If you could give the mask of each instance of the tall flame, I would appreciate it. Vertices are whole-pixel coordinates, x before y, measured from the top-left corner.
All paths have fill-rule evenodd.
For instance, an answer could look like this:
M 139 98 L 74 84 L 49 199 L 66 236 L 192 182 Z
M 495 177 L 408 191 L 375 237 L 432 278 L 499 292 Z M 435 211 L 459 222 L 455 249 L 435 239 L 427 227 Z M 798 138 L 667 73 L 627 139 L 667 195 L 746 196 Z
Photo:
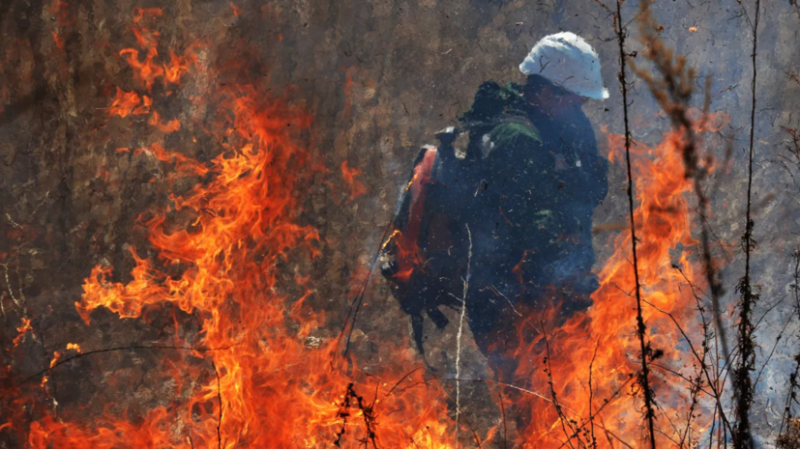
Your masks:
M 174 168 L 168 184 L 189 176 L 199 181 L 187 194 L 171 194 L 168 210 L 154 210 L 139 222 L 146 227 L 156 259 L 140 256 L 136 248 L 129 249 L 135 263 L 129 283 L 110 282 L 113 266 L 96 265 L 84 282 L 84 294 L 76 307 L 87 326 L 94 310 L 103 306 L 123 318 L 140 318 L 145 308 L 171 303 L 197 319 L 202 327 L 195 340 L 179 342 L 178 347 L 191 348 L 183 362 L 166 368 L 175 381 L 177 396 L 171 406 L 152 409 L 141 424 L 108 414 L 94 424 L 62 421 L 48 415 L 32 424 L 26 441 L 34 448 L 205 447 L 324 447 L 336 441 L 344 447 L 359 446 L 364 439 L 373 439 L 384 447 L 446 447 L 446 406 L 438 386 L 425 383 L 425 371 L 416 366 L 405 342 L 383 348 L 396 359 L 382 370 L 366 372 L 353 367 L 356 359 L 342 360 L 335 339 L 322 339 L 311 335 L 325 324 L 325 316 L 304 304 L 314 290 L 306 278 L 296 274 L 292 283 L 283 280 L 284 266 L 319 254 L 319 235 L 315 229 L 297 222 L 304 190 L 314 172 L 323 169 L 312 160 L 312 151 L 300 145 L 298 135 L 311 127 L 310 115 L 277 99 L 266 99 L 261 91 L 251 85 L 233 85 L 214 95 L 218 112 L 210 133 L 220 142 L 220 153 L 206 164 L 158 142 L 133 151 L 133 157 L 151 157 Z M 187 69 L 186 59 L 172 53 L 170 65 L 157 63 L 158 33 L 147 29 L 142 23 L 162 15 L 156 8 L 134 11 L 134 34 L 147 55 L 143 62 L 135 49 L 122 50 L 142 87 L 149 93 L 156 79 L 163 76 L 165 84 L 178 82 Z M 124 118 L 135 112 L 145 95 L 117 90 L 109 115 Z M 147 101 L 150 123 L 166 133 L 181 130 L 178 121 L 164 123 Z M 341 164 L 352 197 L 361 193 L 356 171 Z M 192 216 L 186 226 L 175 225 L 174 216 Z M 55 366 L 63 354 L 57 353 L 51 365 Z
M 545 330 L 531 319 L 520 330 L 521 336 L 537 333 L 533 339 L 524 339 L 516 354 L 521 363 L 516 378 L 542 395 L 525 395 L 516 405 L 532 416 L 524 433 L 525 447 L 562 447 L 590 445 L 593 425 L 597 447 L 645 447 L 642 404 L 635 377 L 641 367 L 639 343 L 635 333 L 636 311 L 630 232 L 621 232 L 613 240 L 614 252 L 599 271 L 600 287 L 592 296 L 593 304 L 588 311 L 572 317 L 563 326 Z M 644 303 L 643 315 L 648 329 L 648 341 L 657 357 L 652 362 L 654 387 L 660 409 L 658 417 L 662 432 L 656 438 L 668 446 L 682 440 L 692 447 L 710 423 L 710 398 L 701 399 L 692 411 L 689 380 L 697 377 L 698 364 L 676 324 L 687 332 L 697 349 L 702 346 L 703 330 L 698 311 L 704 276 L 695 256 L 698 243 L 693 235 L 688 194 L 692 192 L 692 180 L 686 178 L 681 155 L 681 133 L 671 132 L 654 148 L 637 142 L 632 149 L 634 181 L 637 205 L 634 215 L 637 226 L 639 271 Z M 624 136 L 608 134 L 611 161 L 624 160 Z M 727 122 L 727 117 L 720 115 L 709 120 L 717 130 Z M 551 398 L 550 381 L 562 413 L 560 417 Z M 569 445 L 566 435 L 578 435 Z M 714 131 L 708 127 L 697 131 Z M 698 416 L 690 420 L 689 412 Z

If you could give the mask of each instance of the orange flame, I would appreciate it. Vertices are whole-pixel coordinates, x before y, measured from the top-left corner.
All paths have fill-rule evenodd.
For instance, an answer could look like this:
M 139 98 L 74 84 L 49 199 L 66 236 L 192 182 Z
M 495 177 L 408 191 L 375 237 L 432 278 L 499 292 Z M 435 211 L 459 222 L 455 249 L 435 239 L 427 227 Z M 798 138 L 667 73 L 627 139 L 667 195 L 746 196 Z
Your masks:
M 64 44 L 65 44 L 64 40 L 56 31 L 52 31 L 51 33 L 52 35 L 57 48 L 60 50 L 64 50 Z
M 313 163 L 312 151 L 298 144 L 298 133 L 307 131 L 312 123 L 306 112 L 287 106 L 283 100 L 266 98 L 262 91 L 250 85 L 232 85 L 214 96 L 220 114 L 210 133 L 225 138 L 218 155 L 205 163 L 156 143 L 133 151 L 134 157 L 151 157 L 172 168 L 167 185 L 184 177 L 202 177 L 203 181 L 184 194 L 171 193 L 169 210 L 152 210 L 150 219 L 140 218 L 157 258 L 142 257 L 131 247 L 134 264 L 129 283 L 110 282 L 113 267 L 97 265 L 85 280 L 83 297 L 75 306 L 88 326 L 94 309 L 104 307 L 124 318 L 139 318 L 146 309 L 169 303 L 194 316 L 202 327 L 189 354 L 206 359 L 204 364 L 183 363 L 165 367 L 184 395 L 176 398 L 173 406 L 151 409 L 142 420 L 132 421 L 109 414 L 92 425 L 46 415 L 32 424 L 26 439 L 31 448 L 198 447 L 324 447 L 338 440 L 346 447 L 355 447 L 373 431 L 381 447 L 446 447 L 449 422 L 443 393 L 436 384 L 427 384 L 425 370 L 417 368 L 407 340 L 380 348 L 386 360 L 393 360 L 380 369 L 353 370 L 355 359 L 341 360 L 338 343 L 323 332 L 326 316 L 305 304 L 315 291 L 307 276 L 296 275 L 293 282 L 283 279 L 280 265 L 319 255 L 318 231 L 296 221 L 310 177 L 321 168 Z M 190 226 L 181 227 L 171 217 L 178 211 L 192 216 Z M 139 31 L 142 46 L 156 34 Z M 135 24 L 148 16 L 147 10 L 137 10 Z M 358 407 L 349 393 L 350 383 L 359 396 Z
M 25 336 L 29 333 L 34 336 L 33 331 L 31 324 L 31 320 L 27 318 L 23 317 L 21 320 L 21 325 L 18 327 L 16 329 L 18 333 L 17 337 L 14 338 L 13 342 L 13 346 L 16 347 L 24 340 Z
M 160 8 L 141 9 L 143 8 L 135 8 L 132 30 L 140 47 L 145 53 L 144 60 L 140 60 L 140 50 L 129 48 L 121 50 L 119 54 L 124 57 L 135 73 L 135 78 L 145 85 L 148 92 L 152 89 L 153 84 L 161 77 L 166 88 L 169 84 L 179 84 L 181 77 L 189 72 L 191 65 L 197 63 L 197 57 L 194 53 L 198 43 L 193 43 L 187 50 L 187 54 L 181 56 L 171 50 L 169 63 L 161 64 L 156 63 L 159 55 L 157 49 L 159 33 L 146 27 L 141 23 L 146 17 L 153 20 L 163 14 Z
M 546 353 L 541 332 L 531 338 L 540 325 L 532 320 L 520 329 L 521 343 L 516 355 L 522 363 L 517 371 L 517 380 L 543 395 L 526 395 L 516 405 L 518 409 L 527 409 L 531 418 L 524 432 L 524 447 L 560 447 L 565 439 L 561 421 L 553 405 L 541 398 L 549 398 L 550 378 L 565 417 L 578 429 L 585 445 L 591 441 L 588 436 L 590 409 L 595 416 L 597 447 L 617 446 L 644 447 L 641 406 L 632 377 L 640 367 L 638 343 L 635 333 L 635 300 L 632 296 L 634 282 L 630 256 L 630 232 L 621 232 L 613 241 L 614 253 L 599 272 L 600 287 L 593 295 L 593 305 L 588 311 L 574 316 L 556 330 L 547 329 L 551 352 L 549 360 L 545 362 Z M 685 378 L 694 378 L 696 365 L 668 312 L 697 340 L 692 343 L 699 348 L 702 332 L 697 313 L 697 301 L 687 279 L 702 290 L 702 271 L 695 255 L 697 240 L 693 237 L 689 202 L 685 194 L 692 192 L 691 180 L 685 177 L 681 154 L 681 133 L 668 133 L 658 147 L 650 148 L 638 142 L 632 149 L 637 207 L 634 213 L 637 229 L 640 278 L 645 302 L 643 313 L 649 331 L 648 338 L 654 348 L 664 351 L 663 357 L 653 363 L 654 371 L 652 379 L 661 410 L 659 416 L 663 422 L 688 411 L 689 393 L 688 382 L 672 373 L 680 373 Z M 696 411 L 690 434 L 696 439 L 710 423 L 710 414 Z M 670 444 L 669 439 L 680 440 L 687 420 L 683 417 L 684 422 L 658 436 L 666 446 Z M 607 134 L 611 150 L 610 159 L 624 150 L 624 136 Z M 702 398 L 698 407 L 707 411 L 711 404 Z M 726 118 L 713 118 L 715 123 L 724 125 Z M 591 375 L 594 381 L 590 392 L 588 383 Z M 548 362 L 551 367 L 548 374 L 545 370 Z
M 53 354 L 53 358 L 51 359 L 49 367 L 52 368 L 57 364 L 60 359 L 62 355 L 62 353 L 58 351 L 55 351 Z
M 342 175 L 350 193 L 350 198 L 351 200 L 360 195 L 366 193 L 366 189 L 362 183 L 356 178 L 363 172 L 356 168 L 349 168 L 347 165 L 347 161 L 343 161 L 340 168 L 341 168 Z
M 382 342 L 377 351 L 384 362 L 376 367 L 360 365 L 357 356 L 342 361 L 336 339 L 325 332 L 327 317 L 309 304 L 316 290 L 304 269 L 321 252 L 318 232 L 299 220 L 304 191 L 319 168 L 311 150 L 299 144 L 299 135 L 312 129 L 309 115 L 279 99 L 265 97 L 263 88 L 233 84 L 201 101 L 214 101 L 219 113 L 207 132 L 220 144 L 217 156 L 206 163 L 155 142 L 124 157 L 151 157 L 172 171 L 162 182 L 171 189 L 169 208 L 152 210 L 138 221 L 147 229 L 152 258 L 130 249 L 134 263 L 129 282 L 111 282 L 113 266 L 96 265 L 83 283 L 83 296 L 75 308 L 88 326 L 94 309 L 104 307 L 124 319 L 135 319 L 168 303 L 193 316 L 201 332 L 181 344 L 192 348 L 187 355 L 201 362 L 165 364 L 163 368 L 174 381 L 177 393 L 168 406 L 157 406 L 136 420 L 109 412 L 95 423 L 71 421 L 67 411 L 56 417 L 43 410 L 26 430 L 18 423 L 0 424 L 0 430 L 10 426 L 32 448 L 207 447 L 328 447 L 336 440 L 345 447 L 358 447 L 372 437 L 384 448 L 452 448 L 454 424 L 448 415 L 446 394 L 415 361 L 408 341 Z M 528 448 L 563 447 L 562 422 L 547 394 L 551 380 L 564 416 L 585 430 L 592 410 L 599 448 L 616 447 L 621 439 L 630 447 L 642 448 L 640 403 L 628 390 L 638 366 L 633 307 L 629 233 L 622 232 L 613 239 L 614 253 L 599 272 L 600 284 L 589 310 L 572 317 L 557 329 L 546 329 L 552 351 L 545 365 L 541 321 L 555 323 L 557 313 L 533 314 L 520 329 L 515 355 L 519 363 L 515 381 L 524 385 L 528 393 L 506 396 L 528 425 L 519 429 L 521 446 Z M 653 346 L 664 351 L 660 365 L 679 373 L 692 366 L 671 319 L 656 308 L 672 314 L 686 329 L 697 325 L 694 297 L 683 276 L 702 286 L 686 194 L 691 192 L 678 150 L 680 134 L 674 133 L 653 149 L 640 144 L 634 146 L 640 267 L 644 298 L 651 304 L 644 311 Z M 145 58 L 135 49 L 122 50 L 137 79 L 148 92 L 160 77 L 165 86 L 175 85 L 195 67 L 196 56 L 171 53 L 168 65 L 156 62 L 158 33 L 144 24 L 161 16 L 161 9 L 135 9 L 132 31 Z M 412 197 L 408 228 L 394 233 L 389 241 L 399 246 L 400 276 L 408 276 L 423 263 L 416 244 L 424 202 L 424 184 L 430 182 L 437 149 L 429 148 L 407 188 Z M 653 379 L 663 413 L 672 416 L 686 411 L 686 382 L 657 367 Z M 117 89 L 108 114 L 122 117 L 150 113 L 151 97 Z M 360 195 L 357 171 L 343 163 L 340 169 L 353 197 Z M 185 133 L 178 122 L 163 124 L 155 111 L 148 122 L 165 132 Z M 621 136 L 608 135 L 612 158 L 621 151 Z M 176 181 L 188 178 L 196 183 L 189 191 L 173 188 Z M 699 412 L 693 426 L 699 435 L 709 423 Z M 11 403 L 23 411 L 33 400 L 22 396 Z M 30 322 L 23 322 L 14 344 L 30 329 Z M 68 343 L 67 351 L 83 351 L 79 344 Z M 63 354 L 55 351 L 50 367 L 55 366 Z M 665 445 L 672 436 L 668 432 L 658 437 Z M 120 146 L 115 153 L 131 153 L 127 146 Z
M 109 115 L 113 116 L 116 115 L 124 118 L 133 113 L 135 108 L 138 106 L 141 100 L 136 92 L 128 92 L 116 87 L 116 95 L 109 109 Z
M 153 126 L 154 126 L 160 130 L 165 134 L 172 133 L 180 129 L 180 123 L 177 119 L 173 119 L 166 123 L 162 123 L 160 119 L 158 112 L 154 111 L 148 123 Z

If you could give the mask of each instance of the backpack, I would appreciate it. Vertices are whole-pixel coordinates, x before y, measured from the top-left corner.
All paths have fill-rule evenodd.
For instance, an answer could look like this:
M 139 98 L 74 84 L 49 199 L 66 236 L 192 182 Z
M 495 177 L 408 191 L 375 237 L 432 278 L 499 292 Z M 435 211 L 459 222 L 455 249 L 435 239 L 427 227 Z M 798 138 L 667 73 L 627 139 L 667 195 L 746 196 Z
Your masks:
M 418 152 L 409 181 L 402 189 L 392 221 L 392 232 L 382 245 L 380 255 L 380 267 L 403 311 L 411 317 L 413 336 L 419 351 L 424 354 L 422 339 L 423 312 L 440 329 L 446 327 L 449 321 L 437 307 L 444 305 L 455 308 L 459 304 L 449 293 L 455 291 L 454 281 L 457 277 L 460 252 L 453 247 L 461 247 L 453 240 L 459 232 L 450 230 L 450 218 L 445 212 L 447 186 L 443 177 L 443 159 L 437 147 L 425 146 Z

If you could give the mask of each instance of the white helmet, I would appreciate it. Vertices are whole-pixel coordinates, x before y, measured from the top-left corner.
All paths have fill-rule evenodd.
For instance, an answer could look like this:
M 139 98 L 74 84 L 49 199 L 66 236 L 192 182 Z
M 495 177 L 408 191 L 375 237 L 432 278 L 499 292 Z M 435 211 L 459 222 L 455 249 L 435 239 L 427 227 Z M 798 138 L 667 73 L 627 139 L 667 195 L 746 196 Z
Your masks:
M 600 100 L 608 98 L 608 91 L 603 86 L 599 57 L 593 48 L 582 38 L 571 32 L 562 32 L 544 37 L 533 48 L 518 68 L 526 75 L 539 74 L 554 83 L 580 96 Z

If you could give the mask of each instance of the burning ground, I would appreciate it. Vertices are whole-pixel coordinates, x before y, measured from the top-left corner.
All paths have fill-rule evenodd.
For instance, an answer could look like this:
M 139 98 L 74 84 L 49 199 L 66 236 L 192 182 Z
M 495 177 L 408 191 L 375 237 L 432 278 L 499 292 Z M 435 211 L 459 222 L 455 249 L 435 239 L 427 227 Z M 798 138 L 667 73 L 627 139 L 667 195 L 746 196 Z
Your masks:
M 379 280 L 368 277 L 373 256 L 416 148 L 466 108 L 477 84 L 485 79 L 514 79 L 515 62 L 537 38 L 560 27 L 594 31 L 609 87 L 617 70 L 611 16 L 591 2 L 529 6 L 523 2 L 391 3 L 237 3 L 181 1 L 171 5 L 64 1 L 41 3 L 3 3 L 2 114 L 2 231 L 0 280 L 4 325 L 0 441 L 7 447 L 509 447 L 615 447 L 647 447 L 637 375 L 637 346 L 627 224 L 620 99 L 586 106 L 610 157 L 612 193 L 595 216 L 600 284 L 592 309 L 556 329 L 533 320 L 521 332 L 535 336 L 520 343 L 521 375 L 531 382 L 528 392 L 478 379 L 491 379 L 467 331 L 462 337 L 462 380 L 432 372 L 426 362 L 449 371 L 455 358 L 456 334 L 444 332 L 435 337 L 444 361 L 422 360 L 410 342 L 408 321 Z M 652 359 L 660 446 L 691 446 L 719 428 L 710 383 L 699 384 L 694 349 L 715 358 L 715 347 L 704 344 L 703 322 L 710 319 L 698 251 L 693 183 L 683 176 L 680 133 L 673 134 L 643 85 L 633 88 L 633 154 L 641 272 L 649 339 L 660 356 Z M 780 44 L 800 27 L 790 5 L 765 10 L 762 55 L 755 206 L 758 247 L 753 278 L 761 287 L 758 366 L 759 385 L 754 417 L 756 433 L 771 442 L 778 428 L 789 377 L 798 324 L 792 317 L 791 252 L 796 246 L 798 189 L 791 184 L 792 154 L 785 151 L 799 87 L 792 82 L 794 48 Z M 713 73 L 712 112 L 699 131 L 705 147 L 717 155 L 711 184 L 713 247 L 726 287 L 727 323 L 734 323 L 735 281 L 740 275 L 742 218 L 749 75 L 745 68 L 752 11 L 731 5 L 656 6 L 666 41 L 686 53 L 703 74 Z M 535 415 L 529 428 L 516 428 L 514 414 Z M 709 15 L 724 15 L 728 23 L 710 23 Z M 634 18 L 638 8 L 627 4 L 624 16 Z M 463 410 L 454 410 L 457 383 Z

